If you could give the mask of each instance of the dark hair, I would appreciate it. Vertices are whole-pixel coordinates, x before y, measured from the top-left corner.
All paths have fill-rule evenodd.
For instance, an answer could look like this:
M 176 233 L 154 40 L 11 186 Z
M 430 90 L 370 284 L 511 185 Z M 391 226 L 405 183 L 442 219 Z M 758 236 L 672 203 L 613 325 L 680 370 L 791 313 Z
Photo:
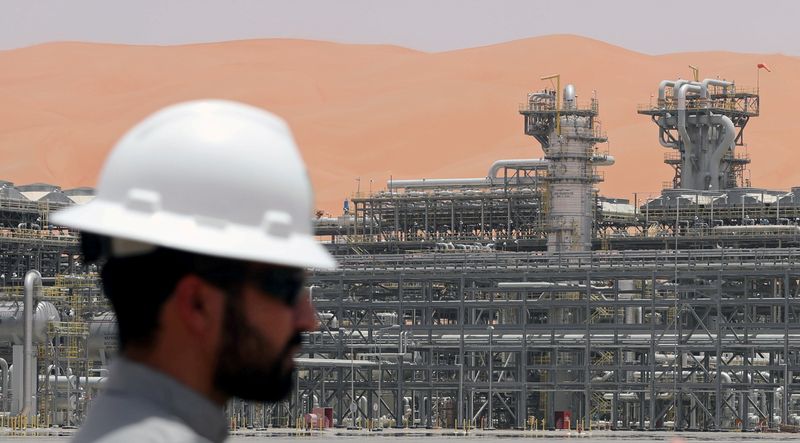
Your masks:
M 115 257 L 108 258 L 101 270 L 104 293 L 110 301 L 116 314 L 120 349 L 124 350 L 130 345 L 151 345 L 159 326 L 159 318 L 162 307 L 172 294 L 177 283 L 187 274 L 195 274 L 203 277 L 204 273 L 213 272 L 220 270 L 232 270 L 231 274 L 236 274 L 235 269 L 244 269 L 245 263 L 239 261 L 196 254 L 167 248 L 159 248 L 150 253 L 123 258 Z

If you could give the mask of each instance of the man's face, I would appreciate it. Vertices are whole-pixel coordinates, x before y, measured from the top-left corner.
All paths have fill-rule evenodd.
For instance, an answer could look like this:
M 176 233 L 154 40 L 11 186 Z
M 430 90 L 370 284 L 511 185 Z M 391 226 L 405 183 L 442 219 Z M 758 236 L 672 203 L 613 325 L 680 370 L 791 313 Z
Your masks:
M 214 376 L 214 383 L 217 389 L 228 395 L 254 401 L 276 401 L 285 398 L 292 388 L 293 356 L 299 351 L 301 333 L 316 328 L 316 318 L 307 294 L 303 294 L 295 305 L 291 306 L 274 298 L 249 284 L 245 284 L 238 295 L 227 296 L 220 348 Z

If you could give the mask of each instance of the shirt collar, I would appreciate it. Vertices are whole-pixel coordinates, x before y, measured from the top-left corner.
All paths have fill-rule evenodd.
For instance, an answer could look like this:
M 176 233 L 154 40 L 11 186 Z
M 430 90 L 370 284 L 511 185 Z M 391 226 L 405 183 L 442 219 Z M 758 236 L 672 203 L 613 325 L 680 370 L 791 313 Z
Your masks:
M 112 365 L 105 390 L 120 392 L 155 403 L 177 417 L 198 434 L 213 442 L 223 442 L 227 437 L 227 423 L 223 413 L 222 408 L 192 389 L 166 374 L 143 364 L 137 363 L 119 355 Z

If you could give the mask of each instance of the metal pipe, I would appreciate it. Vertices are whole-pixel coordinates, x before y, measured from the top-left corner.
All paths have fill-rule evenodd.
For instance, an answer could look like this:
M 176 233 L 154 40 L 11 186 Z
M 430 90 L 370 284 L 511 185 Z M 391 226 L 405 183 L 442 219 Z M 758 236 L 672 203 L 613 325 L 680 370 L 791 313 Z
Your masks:
M 485 178 L 464 178 L 442 179 L 422 179 L 394 180 L 387 182 L 388 189 L 411 188 L 443 187 L 452 186 L 489 186 L 492 184 L 492 180 L 487 177 Z
M 493 185 L 498 177 L 500 170 L 507 167 L 526 167 L 538 170 L 547 170 L 550 161 L 542 158 L 535 158 L 531 159 L 504 159 L 495 161 L 490 167 L 487 173 L 487 177 L 481 178 L 461 178 L 439 179 L 422 179 L 392 180 L 387 182 L 388 189 L 409 188 L 422 188 L 456 186 L 489 186 Z M 612 166 L 615 162 L 615 158 L 607 154 L 602 154 L 592 157 L 592 162 L 597 166 Z
M 601 155 L 596 155 L 592 157 L 592 163 L 596 166 L 611 166 L 615 164 L 615 157 L 611 155 L 607 154 L 599 154 Z
M 547 168 L 549 164 L 549 160 L 538 158 L 532 159 L 507 159 L 495 161 L 488 170 L 487 177 L 491 179 L 497 178 L 500 170 L 505 167 L 531 167 L 538 170 L 542 170 Z
M 715 183 L 719 189 L 719 171 L 720 161 L 726 152 L 730 149 L 734 142 L 735 136 L 735 126 L 729 117 L 723 115 L 711 114 L 709 118 L 710 123 L 722 126 L 724 130 L 722 139 L 718 145 L 714 147 L 711 155 L 710 168 L 710 181 L 712 189 Z
M 678 148 L 678 144 L 674 142 L 670 142 L 665 139 L 666 130 L 662 127 L 659 127 L 659 141 L 660 145 L 667 148 L 671 148 L 673 149 Z
M 529 105 L 533 105 L 534 103 L 538 103 L 544 101 L 555 101 L 555 95 L 545 92 L 536 92 L 528 94 L 528 101 Z
M 701 84 L 702 85 L 701 98 L 706 99 L 708 98 L 708 86 L 711 85 L 718 86 L 722 86 L 724 92 L 727 92 L 728 87 L 732 87 L 735 83 L 716 79 L 704 79 Z
M 700 93 L 702 89 L 701 86 L 690 84 L 682 84 L 677 93 L 677 103 L 678 121 L 677 128 L 681 137 L 684 141 L 684 154 L 688 160 L 690 156 L 693 143 L 688 133 L 686 125 L 686 96 L 688 92 Z M 676 87 L 679 82 L 676 82 Z M 684 173 L 689 172 L 684 170 Z
M 2 403 L 0 403 L 0 411 L 5 412 L 9 411 L 8 405 L 9 395 L 9 369 L 8 364 L 6 360 L 0 357 L 0 370 L 2 370 Z
M 31 270 L 26 273 L 24 281 L 24 314 L 25 322 L 24 345 L 23 352 L 24 356 L 23 371 L 23 407 L 22 414 L 32 418 L 35 412 L 33 404 L 34 388 L 34 378 L 32 337 L 33 335 L 33 313 L 35 309 L 34 294 L 36 287 L 41 287 L 42 281 L 41 274 L 36 270 Z
M 392 180 L 387 182 L 388 189 L 407 188 L 424 188 L 435 187 L 458 186 L 491 186 L 501 169 L 505 167 L 530 167 L 537 170 L 544 170 L 548 168 L 549 161 L 545 159 L 507 159 L 495 161 L 488 170 L 487 177 L 481 178 L 463 178 L 441 179 L 424 179 Z
M 489 426 L 485 429 L 494 430 L 493 423 L 493 411 L 492 407 L 493 399 L 493 392 L 492 388 L 493 380 L 493 362 L 492 347 L 494 326 L 490 325 L 487 328 L 489 335 L 488 345 L 489 347 L 488 376 L 488 422 Z
M 675 83 L 673 87 L 673 98 L 677 98 L 679 94 L 680 88 L 687 84 L 692 85 L 698 86 L 702 85 L 698 82 L 694 82 L 689 80 L 678 79 Z
M 675 81 L 665 80 L 660 82 L 658 92 L 658 105 L 663 107 L 666 96 L 666 89 L 668 86 L 674 88 L 675 84 Z
M 604 382 L 609 380 L 615 373 L 614 371 L 607 371 L 601 376 L 597 376 L 592 378 L 592 382 Z

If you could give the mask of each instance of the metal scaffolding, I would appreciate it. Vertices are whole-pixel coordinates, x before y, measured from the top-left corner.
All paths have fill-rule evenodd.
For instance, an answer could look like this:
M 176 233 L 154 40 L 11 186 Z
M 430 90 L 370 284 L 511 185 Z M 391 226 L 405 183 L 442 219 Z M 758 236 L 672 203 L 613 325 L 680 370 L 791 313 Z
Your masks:
M 664 80 L 659 86 L 657 104 L 639 105 L 638 114 L 649 115 L 659 129 L 659 142 L 661 146 L 675 150 L 665 155 L 664 162 L 674 168 L 673 189 L 723 190 L 746 185 L 745 170 L 750 161 L 749 156 L 735 153 L 736 146 L 744 146 L 744 130 L 750 119 L 760 114 L 760 97 L 757 91 L 749 91 L 738 88 L 734 83 L 717 79 L 706 79 L 701 82 L 678 79 L 674 81 Z
M 341 424 L 351 418 L 378 419 L 374 403 L 394 425 L 459 426 L 458 418 L 505 427 L 523 427 L 529 415 L 544 419 L 548 427 L 558 427 L 552 397 L 557 392 L 571 392 L 571 410 L 586 428 L 604 422 L 621 429 L 716 429 L 753 428 L 763 422 L 770 426 L 800 412 L 795 374 L 798 369 L 800 272 L 796 269 L 800 249 L 766 250 L 666 251 L 616 251 L 561 254 L 509 253 L 431 253 L 412 256 L 341 257 L 341 271 L 313 274 L 314 300 L 320 313 L 321 331 L 309 335 L 305 350 L 318 364 L 305 368 L 299 381 L 299 395 L 333 407 Z M 369 366 L 325 366 L 324 359 L 374 362 Z M 358 405 L 354 414 L 348 407 L 351 403 Z

